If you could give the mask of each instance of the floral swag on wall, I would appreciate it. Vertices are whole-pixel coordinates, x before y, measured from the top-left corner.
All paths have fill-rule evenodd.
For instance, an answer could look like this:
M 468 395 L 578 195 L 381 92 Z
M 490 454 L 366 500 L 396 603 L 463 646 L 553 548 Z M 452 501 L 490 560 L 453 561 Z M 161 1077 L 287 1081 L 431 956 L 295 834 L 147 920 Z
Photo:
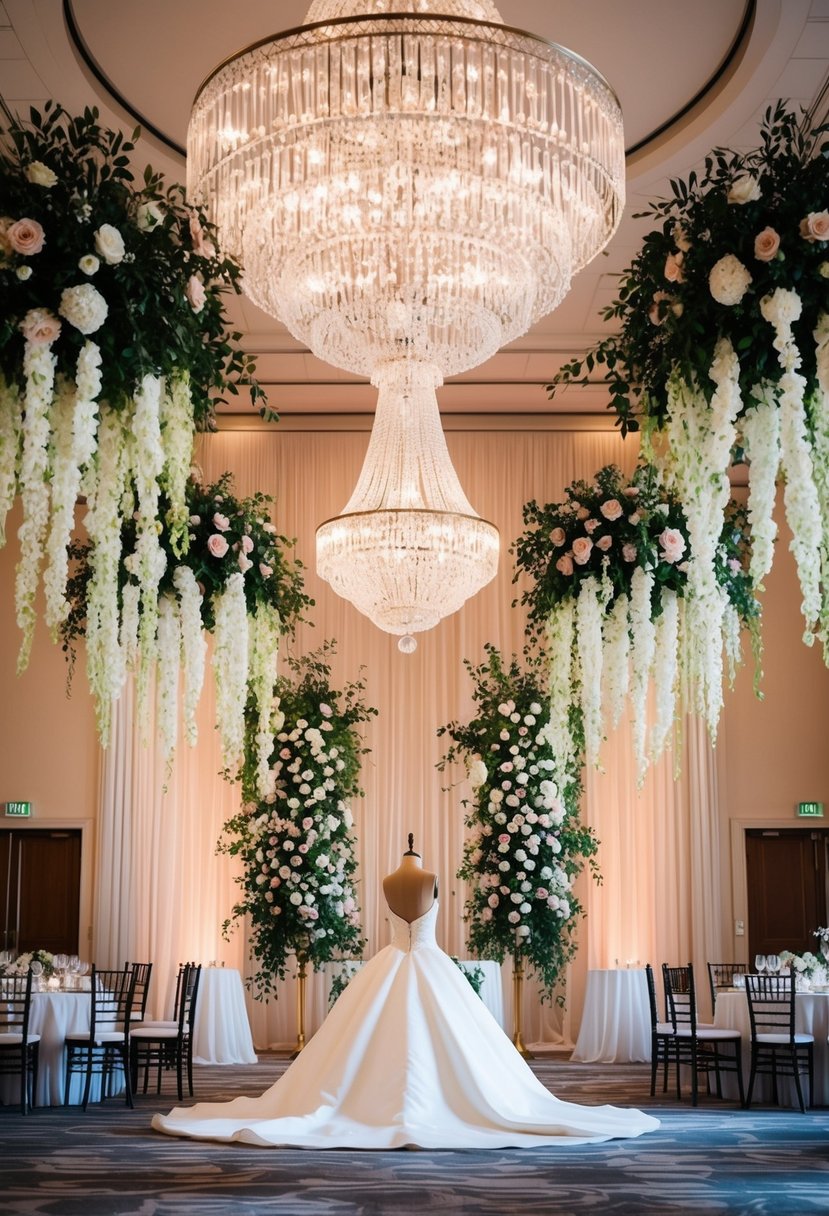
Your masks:
M 583 910 L 572 888 L 587 859 L 597 878 L 594 856 L 599 846 L 591 830 L 578 821 L 581 786 L 578 764 L 558 764 L 554 749 L 554 731 L 546 691 L 546 660 L 526 652 L 523 670 L 514 655 L 507 667 L 497 649 L 488 643 L 485 662 L 477 666 L 465 664 L 474 684 L 475 715 L 467 725 L 455 721 L 439 729 L 453 741 L 438 767 L 442 770 L 460 760 L 465 764 L 474 799 L 466 802 L 468 835 L 458 876 L 467 882 L 465 913 L 468 946 L 473 956 L 503 960 L 508 955 L 530 967 L 547 997 L 551 997 L 565 964 L 576 952 L 575 930 Z M 578 741 L 578 710 L 571 711 L 571 730 Z
M 133 572 L 139 595 L 142 645 L 151 648 L 158 622 L 158 590 L 166 562 L 157 527 L 162 512 L 172 554 L 181 558 L 189 544 L 186 490 L 195 428 L 212 424 L 211 392 L 237 391 L 237 383 L 249 383 L 254 400 L 259 396 L 251 361 L 238 349 L 238 334 L 228 332 L 221 293 L 239 290 L 240 267 L 219 253 L 214 232 L 200 211 L 185 204 L 184 190 L 147 168 L 138 186 L 128 165 L 134 144 L 98 125 L 95 109 L 70 119 L 60 107 L 49 101 L 25 126 L 5 110 L 5 143 L 0 156 L 0 285 L 0 543 L 5 541 L 5 515 L 19 494 L 23 510 L 15 591 L 17 619 L 23 634 L 18 667 L 27 666 L 36 617 L 35 598 L 42 565 L 46 623 L 56 636 L 71 610 L 67 592 L 67 556 L 79 494 L 87 501 L 84 523 L 91 539 L 86 628 L 90 682 L 96 699 L 101 740 L 108 741 L 111 702 L 120 694 L 129 663 L 117 627 L 123 517 L 134 517 Z
M 527 529 L 515 543 L 516 580 L 527 574 L 532 583 L 521 592 L 531 631 L 541 635 L 548 656 L 550 735 L 559 783 L 574 763 L 597 764 L 604 733 L 618 724 L 627 698 L 631 701 L 635 757 L 640 782 L 650 762 L 657 760 L 670 740 L 684 701 L 702 705 L 713 739 L 722 705 L 723 653 L 731 680 L 741 656 L 741 626 L 750 628 L 758 664 L 760 610 L 748 572 L 751 550 L 745 511 L 734 501 L 729 502 L 713 557 L 717 611 L 706 625 L 714 641 L 700 646 L 695 632 L 700 625 L 691 600 L 691 571 L 695 554 L 689 524 L 677 495 L 665 489 L 654 466 L 642 464 L 629 479 L 613 464 L 600 469 L 590 483 L 578 479 L 565 489 L 565 502 L 541 506 L 531 500 L 522 511 Z M 651 680 L 655 693 L 655 717 L 648 733 L 648 691 Z M 579 721 L 579 738 L 574 737 L 570 724 Z
M 259 720 L 255 712 L 248 715 L 246 761 L 242 777 L 244 804 L 239 814 L 227 823 L 218 850 L 241 859 L 245 870 L 238 881 L 242 892 L 223 931 L 227 934 L 233 922 L 247 918 L 250 947 L 258 968 L 248 981 L 259 999 L 277 991 L 277 982 L 285 977 L 290 957 L 318 969 L 324 962 L 361 955 L 360 913 L 355 886 L 356 859 L 351 800 L 362 795 L 359 783 L 362 758 L 366 753 L 359 727 L 378 711 L 364 704 L 362 681 L 352 682 L 339 691 L 331 687 L 330 659 L 334 643 L 328 643 L 315 653 L 287 661 L 292 674 L 277 681 L 276 742 L 269 760 L 273 790 L 259 797 L 260 777 L 256 758 Z
M 758 591 L 772 564 L 776 526 L 772 517 L 778 477 L 783 480 L 785 506 L 799 578 L 807 644 L 820 635 L 829 662 L 829 318 L 826 311 L 829 280 L 829 190 L 827 127 L 807 132 L 781 102 L 764 116 L 760 147 L 744 155 L 719 149 L 706 159 L 703 175 L 673 182 L 673 199 L 653 204 L 647 213 L 661 219 L 661 226 L 646 237 L 641 253 L 622 277 L 618 299 L 604 313 L 605 319 L 621 323 L 619 332 L 561 370 L 549 392 L 562 383 L 581 381 L 598 365 L 603 365 L 623 434 L 643 424 L 645 449 L 651 448 L 685 513 L 693 556 L 688 571 L 691 638 L 697 655 L 716 645 L 718 631 L 708 629 L 724 608 L 716 573 L 716 553 L 729 496 L 729 463 L 746 460 L 749 471 L 748 516 L 753 538 L 749 575 Z M 714 666 L 710 652 L 702 666 Z

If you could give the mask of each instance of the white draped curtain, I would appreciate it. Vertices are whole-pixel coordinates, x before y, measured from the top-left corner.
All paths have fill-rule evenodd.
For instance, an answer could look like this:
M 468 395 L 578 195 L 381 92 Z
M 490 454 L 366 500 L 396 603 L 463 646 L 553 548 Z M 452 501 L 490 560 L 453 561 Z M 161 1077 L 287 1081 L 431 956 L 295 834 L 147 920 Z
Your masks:
M 543 502 L 560 500 L 565 485 L 613 460 L 629 470 L 636 460 L 636 447 L 613 432 L 464 429 L 448 433 L 450 453 L 471 504 L 501 530 L 502 554 L 498 577 L 458 613 L 420 637 L 417 652 L 403 656 L 395 643 L 318 580 L 314 570 L 314 531 L 319 522 L 340 512 L 357 478 L 369 438 L 367 430 L 290 430 L 277 426 L 267 430 L 227 430 L 200 438 L 197 459 L 207 481 L 230 469 L 240 496 L 259 490 L 275 496 L 274 519 L 281 534 L 297 538 L 296 554 L 305 565 L 306 588 L 316 601 L 311 618 L 286 645 L 301 654 L 335 638 L 334 678 L 339 684 L 363 674 L 367 701 L 380 713 L 366 728 L 365 796 L 354 808 L 360 863 L 360 895 L 368 956 L 389 941 L 379 879 L 397 865 L 410 830 L 427 867 L 440 875 L 439 941 L 450 952 L 464 956 L 463 885 L 454 877 L 462 854 L 464 784 L 445 790 L 452 777 L 435 769 L 446 743 L 435 732 L 449 720 L 466 720 L 472 711 L 471 686 L 462 661 L 482 662 L 485 642 L 493 642 L 508 656 L 524 646 L 524 614 L 517 606 L 509 546 L 522 530 L 521 505 L 533 497 Z M 129 958 L 152 959 L 156 965 L 153 1014 L 167 1003 L 175 965 L 186 957 L 245 968 L 243 932 L 224 942 L 220 929 L 234 902 L 233 864 L 214 850 L 222 825 L 238 808 L 238 789 L 220 779 L 218 743 L 211 725 L 211 690 L 205 689 L 198 748 L 180 744 L 172 770 L 165 774 L 152 740 L 140 741 L 129 696 L 116 706 L 114 737 L 102 771 L 95 929 L 95 954 L 101 965 Z M 668 761 L 661 763 L 637 792 L 628 733 L 624 727 L 604 746 L 604 772 L 586 775 L 585 816 L 600 836 L 601 887 L 582 878 L 580 890 L 589 915 L 579 930 L 580 954 L 570 977 L 570 1006 L 578 1012 L 584 970 L 637 960 L 703 961 L 719 951 L 717 801 L 711 750 L 696 726 L 689 730 L 682 781 L 674 783 Z M 292 1041 L 296 1031 L 292 980 L 275 1002 L 251 1005 L 255 1043 L 261 1047 Z M 540 1006 L 530 985 L 525 1002 L 525 1040 L 567 1042 L 571 1025 L 556 1006 Z M 512 1005 L 505 985 L 507 1017 Z

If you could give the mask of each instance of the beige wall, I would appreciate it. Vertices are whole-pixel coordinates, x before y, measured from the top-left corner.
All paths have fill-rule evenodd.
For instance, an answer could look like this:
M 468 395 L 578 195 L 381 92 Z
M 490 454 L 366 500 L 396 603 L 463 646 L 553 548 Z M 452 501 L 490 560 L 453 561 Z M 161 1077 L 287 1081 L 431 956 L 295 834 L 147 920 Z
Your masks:
M 747 938 L 734 935 L 734 920 L 747 921 L 743 824 L 766 823 L 808 829 L 813 823 L 795 819 L 796 803 L 807 800 L 823 801 L 829 817 L 829 674 L 819 642 L 809 648 L 802 643 L 801 599 L 792 555 L 789 551 L 790 532 L 783 526 L 777 543 L 774 566 L 765 583 L 763 632 L 765 645 L 761 701 L 754 696 L 751 667 L 747 664 L 738 674 L 733 692 L 726 692 L 718 755 L 721 818 L 722 880 L 727 897 L 722 907 L 731 922 L 724 927 L 724 939 L 739 960 L 747 946 Z

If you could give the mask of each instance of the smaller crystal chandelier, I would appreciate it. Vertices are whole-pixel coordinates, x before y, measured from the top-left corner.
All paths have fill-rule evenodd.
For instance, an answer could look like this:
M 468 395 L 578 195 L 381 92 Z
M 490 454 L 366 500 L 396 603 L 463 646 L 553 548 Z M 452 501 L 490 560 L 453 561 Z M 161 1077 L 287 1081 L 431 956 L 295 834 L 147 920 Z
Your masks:
M 446 448 L 435 392 L 441 376 L 435 366 L 405 358 L 378 367 L 372 380 L 378 391 L 376 417 L 360 478 L 342 514 L 321 524 L 317 531 L 317 571 L 338 592 L 382 629 L 400 636 L 399 648 L 406 654 L 416 649 L 413 633 L 431 629 L 490 581 L 498 570 L 499 530 L 476 515 L 464 494 Z

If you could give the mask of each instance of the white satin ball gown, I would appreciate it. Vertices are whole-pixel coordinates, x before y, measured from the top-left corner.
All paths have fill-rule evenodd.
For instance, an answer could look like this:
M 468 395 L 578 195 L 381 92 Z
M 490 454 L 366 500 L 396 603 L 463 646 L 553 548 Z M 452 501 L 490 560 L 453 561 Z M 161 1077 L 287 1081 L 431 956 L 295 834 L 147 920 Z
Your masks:
M 582 1106 L 556 1099 L 537 1079 L 453 961 L 435 943 L 437 908 L 437 903 L 411 924 L 391 913 L 394 941 L 375 955 L 350 982 L 315 1035 L 282 1077 L 260 1097 L 241 1097 L 226 1103 L 201 1103 L 152 1119 L 155 1130 L 176 1136 L 254 1145 L 387 1150 L 406 1147 L 477 1149 L 588 1143 L 619 1137 L 634 1137 L 659 1127 L 658 1120 L 634 1109 Z

